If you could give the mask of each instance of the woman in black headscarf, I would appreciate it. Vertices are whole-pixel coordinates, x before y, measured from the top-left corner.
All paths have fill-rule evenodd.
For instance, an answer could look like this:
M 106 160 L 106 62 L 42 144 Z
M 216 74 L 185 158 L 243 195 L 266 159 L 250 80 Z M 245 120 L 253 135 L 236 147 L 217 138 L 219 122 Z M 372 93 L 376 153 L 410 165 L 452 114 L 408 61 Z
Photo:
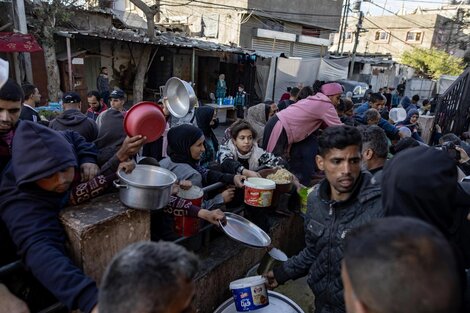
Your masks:
M 218 127 L 218 120 L 216 117 L 214 108 L 207 106 L 203 106 L 198 108 L 195 112 L 196 123 L 200 130 L 203 132 L 205 140 L 204 143 L 205 151 L 202 155 L 200 160 L 200 164 L 204 167 L 208 168 L 211 162 L 214 162 L 219 148 L 219 144 L 217 138 L 212 130 Z
M 408 216 L 420 219 L 438 228 L 449 241 L 455 252 L 459 263 L 463 286 L 465 286 L 465 274 L 464 270 L 470 266 L 470 241 L 468 237 L 470 224 L 467 219 L 468 207 L 459 205 L 456 200 L 462 198 L 457 177 L 457 169 L 455 161 L 446 152 L 428 147 L 420 146 L 401 151 L 384 166 L 382 185 L 382 203 L 385 210 L 386 216 Z
M 179 180 L 189 180 L 194 185 L 201 187 L 220 182 L 222 182 L 228 185 L 234 184 L 238 187 L 242 186 L 241 181 L 243 177 L 240 175 L 224 174 L 218 171 L 204 168 L 200 164 L 201 154 L 205 151 L 204 144 L 205 139 L 202 131 L 193 125 L 185 124 L 171 128 L 168 133 L 168 151 L 169 157 L 163 159 L 160 163 L 161 166 L 173 172 Z M 234 193 L 234 188 L 229 188 L 206 203 L 206 209 L 216 205 L 226 203 L 232 200 Z

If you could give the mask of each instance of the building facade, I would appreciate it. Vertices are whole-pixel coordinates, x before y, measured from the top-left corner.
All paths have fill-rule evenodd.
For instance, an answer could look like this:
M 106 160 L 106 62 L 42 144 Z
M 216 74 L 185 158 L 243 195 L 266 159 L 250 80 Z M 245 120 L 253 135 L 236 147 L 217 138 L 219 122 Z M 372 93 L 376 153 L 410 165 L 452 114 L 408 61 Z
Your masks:
M 329 43 L 329 35 L 338 30 L 340 21 L 342 6 L 342 0 L 330 0 L 298 1 L 294 4 L 281 0 L 264 1 L 236 0 L 223 0 L 192 1 L 186 5 L 177 6 L 177 3 L 188 3 L 182 0 L 171 2 L 160 2 L 161 13 L 157 24 L 169 30 L 182 31 L 193 37 L 202 37 L 217 42 L 241 47 L 254 50 L 261 53 L 299 57 L 312 57 L 326 54 Z
M 392 56 L 394 60 L 398 60 L 403 52 L 409 50 L 416 48 L 423 48 L 428 49 L 433 48 L 445 50 L 449 36 L 452 31 L 451 20 L 438 14 L 413 15 L 368 16 L 363 17 L 362 28 L 359 34 L 359 41 L 356 50 L 357 53 L 366 55 L 375 54 L 388 54 Z M 342 47 L 342 52 L 348 54 L 353 52 L 355 37 L 357 30 L 355 27 L 359 20 L 354 17 L 349 19 L 344 38 L 340 40 L 339 34 L 335 34 L 330 51 L 336 51 L 339 43 L 344 40 Z

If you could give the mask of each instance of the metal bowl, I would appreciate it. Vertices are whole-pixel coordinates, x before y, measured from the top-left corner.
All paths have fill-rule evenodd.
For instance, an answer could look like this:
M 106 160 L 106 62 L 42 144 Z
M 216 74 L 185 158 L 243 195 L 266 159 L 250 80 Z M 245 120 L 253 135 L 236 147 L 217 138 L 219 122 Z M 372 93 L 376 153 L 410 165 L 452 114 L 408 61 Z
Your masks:
M 179 118 L 186 116 L 190 109 L 194 107 L 197 102 L 197 98 L 193 89 L 190 84 L 176 77 L 172 77 L 166 82 L 165 87 L 163 91 L 163 96 L 167 98 L 167 106 L 169 111 L 172 116 Z
M 253 223 L 246 219 L 236 214 L 228 212 L 225 212 L 226 221 L 225 225 L 219 221 L 221 227 L 226 234 L 233 239 L 246 245 L 255 248 L 265 248 L 271 245 L 271 238 L 263 230 Z

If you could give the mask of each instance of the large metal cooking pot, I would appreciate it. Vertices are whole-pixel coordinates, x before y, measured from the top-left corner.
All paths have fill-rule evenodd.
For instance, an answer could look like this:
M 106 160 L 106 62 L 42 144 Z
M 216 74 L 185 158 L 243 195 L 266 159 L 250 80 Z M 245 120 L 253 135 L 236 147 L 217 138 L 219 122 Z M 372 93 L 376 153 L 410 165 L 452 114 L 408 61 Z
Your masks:
M 176 181 L 177 179 L 176 175 L 170 171 L 160 167 L 149 165 L 138 164 L 134 170 L 129 174 L 127 174 L 123 171 L 118 171 L 119 182 L 115 181 L 114 186 L 120 189 L 120 201 L 126 206 L 137 209 L 143 209 L 156 210 L 165 207 L 168 203 L 170 198 L 172 186 Z
M 166 103 L 169 111 L 174 117 L 181 118 L 185 116 L 189 111 L 197 102 L 197 98 L 193 89 L 190 84 L 176 77 L 172 77 L 166 82 L 165 87 L 163 91 L 163 96 L 167 98 Z

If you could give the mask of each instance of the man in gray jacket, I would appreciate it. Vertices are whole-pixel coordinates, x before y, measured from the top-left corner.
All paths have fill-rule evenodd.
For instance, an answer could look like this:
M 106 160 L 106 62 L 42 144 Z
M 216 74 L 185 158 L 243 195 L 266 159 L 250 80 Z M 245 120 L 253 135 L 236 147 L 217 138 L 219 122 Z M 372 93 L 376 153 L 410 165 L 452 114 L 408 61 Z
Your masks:
M 334 126 L 326 129 L 319 138 L 319 152 L 316 158 L 316 163 L 319 169 L 324 171 L 326 177 L 313 189 L 308 198 L 305 220 L 305 236 L 306 246 L 301 252 L 267 274 L 269 288 L 274 288 L 290 279 L 295 279 L 308 275 L 307 281 L 315 296 L 315 313 L 345 313 L 341 275 L 341 263 L 343 255 L 343 240 L 350 230 L 371 220 L 384 216 L 381 204 L 381 194 L 380 187 L 371 183 L 372 175 L 368 172 L 361 172 L 361 134 L 356 128 L 349 126 Z

